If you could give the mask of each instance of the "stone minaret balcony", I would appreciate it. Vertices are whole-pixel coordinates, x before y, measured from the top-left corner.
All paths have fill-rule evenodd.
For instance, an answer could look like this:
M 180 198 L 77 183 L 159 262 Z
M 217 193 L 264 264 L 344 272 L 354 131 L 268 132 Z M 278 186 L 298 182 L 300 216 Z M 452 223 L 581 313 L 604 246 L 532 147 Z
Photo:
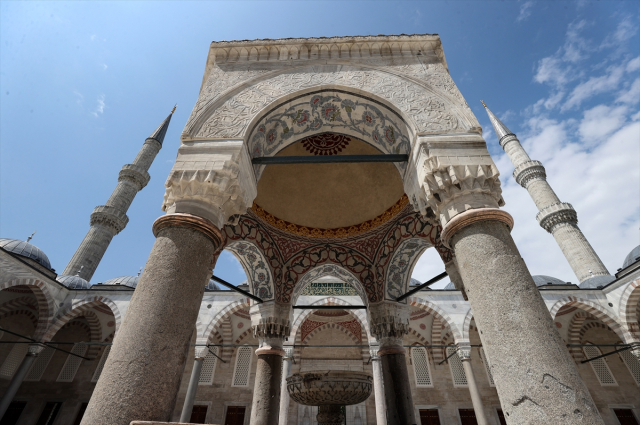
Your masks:
M 119 174 L 118 183 L 105 205 L 96 207 L 90 217 L 90 229 L 65 269 L 62 275 L 75 275 L 79 273 L 80 277 L 89 281 L 93 275 L 106 251 L 113 237 L 125 228 L 129 220 L 126 213 L 137 193 L 145 187 L 150 179 L 148 171 L 162 145 L 165 136 L 175 107 L 170 114 L 162 123 L 146 140 L 133 163 L 124 165 Z

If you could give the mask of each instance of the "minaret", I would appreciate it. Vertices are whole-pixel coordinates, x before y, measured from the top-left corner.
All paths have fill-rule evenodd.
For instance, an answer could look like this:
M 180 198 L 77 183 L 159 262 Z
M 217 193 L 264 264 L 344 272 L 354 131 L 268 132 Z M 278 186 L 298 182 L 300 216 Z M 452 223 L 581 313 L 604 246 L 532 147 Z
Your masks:
M 150 179 L 148 170 L 161 147 L 173 113 L 175 110 L 175 106 L 170 114 L 162 123 L 146 140 L 132 164 L 124 165 L 119 174 L 117 185 L 106 204 L 95 208 L 90 218 L 90 229 L 65 269 L 63 275 L 78 275 L 86 281 L 90 281 L 113 237 L 125 228 L 129 220 L 126 213 L 138 191 L 145 187 Z
M 578 226 L 577 214 L 571 204 L 561 202 L 547 181 L 545 169 L 541 162 L 531 159 L 521 145 L 517 137 L 490 111 L 486 104 L 481 102 L 486 109 L 500 144 L 515 167 L 513 175 L 517 183 L 524 187 L 529 193 L 539 211 L 536 218 L 542 228 L 552 234 L 580 282 L 596 277 L 588 286 L 595 286 L 607 283 L 613 279 L 600 259 Z

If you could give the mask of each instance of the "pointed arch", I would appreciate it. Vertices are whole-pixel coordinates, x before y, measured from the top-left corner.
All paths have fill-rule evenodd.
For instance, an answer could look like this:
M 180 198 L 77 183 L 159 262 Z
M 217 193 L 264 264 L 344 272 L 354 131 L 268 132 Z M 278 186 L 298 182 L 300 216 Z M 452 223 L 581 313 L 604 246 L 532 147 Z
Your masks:
M 35 296 L 37 301 L 38 319 L 37 325 L 32 339 L 40 340 L 46 331 L 49 325 L 53 320 L 55 312 L 55 302 L 45 282 L 38 279 L 16 279 L 9 281 L 0 283 L 0 291 L 13 287 L 20 286 L 26 286 L 32 291 Z
M 587 313 L 591 314 L 601 321 L 617 334 L 620 339 L 624 342 L 631 342 L 626 337 L 624 330 L 617 316 L 610 312 L 600 305 L 594 302 L 574 296 L 567 296 L 557 301 L 550 310 L 551 317 L 554 321 L 561 308 L 567 306 L 577 307 Z
M 228 243 L 224 248 L 232 253 L 238 260 L 244 269 L 249 285 L 251 293 L 265 300 L 272 300 L 275 296 L 275 290 L 273 274 L 268 261 L 265 257 L 263 251 L 258 248 L 252 241 L 246 240 L 235 240 Z
M 433 247 L 429 240 L 417 237 L 413 237 L 405 240 L 395 249 L 387 270 L 386 287 L 386 295 L 387 299 L 395 299 L 408 291 L 410 284 L 412 272 L 418 260 L 429 247 Z
M 640 341 L 640 327 L 638 313 L 638 305 L 640 301 L 640 279 L 636 279 L 627 286 L 619 302 L 619 312 L 622 323 L 625 328 L 625 337 L 627 341 Z
M 250 307 L 250 302 L 249 298 L 243 298 L 228 305 L 218 312 L 204 330 L 200 327 L 197 331 L 196 344 L 209 344 L 212 339 L 216 339 L 219 344 L 231 343 L 232 331 L 230 321 L 230 316 L 236 312 Z M 226 361 L 233 354 L 233 349 L 229 347 L 220 347 L 220 356 Z
M 299 297 L 307 286 L 314 281 L 323 277 L 330 276 L 351 285 L 361 298 L 364 305 L 368 305 L 368 298 L 364 287 L 358 278 L 351 273 L 351 272 L 337 264 L 326 264 L 313 268 L 303 275 L 303 276 L 297 283 L 293 291 L 290 304 L 295 305 Z
M 462 339 L 469 342 L 470 338 L 471 323 L 474 319 L 471 309 L 469 309 L 464 319 L 462 333 Z
M 451 331 L 454 341 L 456 344 L 460 341 L 465 341 L 461 332 L 458 327 L 448 314 L 438 307 L 438 306 L 431 302 L 422 298 L 416 297 L 409 297 L 409 305 L 417 307 L 429 312 L 443 321 L 443 325 L 446 325 Z

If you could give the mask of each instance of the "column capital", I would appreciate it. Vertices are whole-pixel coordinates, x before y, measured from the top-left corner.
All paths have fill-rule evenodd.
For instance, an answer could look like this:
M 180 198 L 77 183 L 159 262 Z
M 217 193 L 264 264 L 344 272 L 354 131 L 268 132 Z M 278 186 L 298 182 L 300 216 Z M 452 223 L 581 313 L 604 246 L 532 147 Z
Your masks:
M 159 232 L 168 227 L 186 227 L 201 232 L 212 241 L 216 250 L 222 243 L 222 235 L 220 231 L 215 225 L 205 218 L 194 215 L 183 213 L 175 213 L 162 216 L 155 220 L 152 227 L 154 236 L 158 236 Z
M 46 345 L 40 344 L 29 344 L 28 347 L 27 355 L 36 356 L 40 354 L 44 349 Z
M 471 346 L 469 342 L 459 342 L 457 345 L 457 354 L 459 358 L 463 361 L 467 361 L 471 360 Z
M 291 329 L 291 324 L 293 313 L 291 306 L 288 304 L 282 304 L 275 301 L 262 302 L 264 303 L 255 304 L 250 307 L 251 324 L 253 331 L 254 337 L 265 339 L 274 339 L 285 340 L 289 336 Z M 279 346 L 282 347 L 282 342 Z
M 209 220 L 220 229 L 230 222 L 237 223 L 237 217 L 247 211 L 257 194 L 257 183 L 249 155 L 242 140 L 224 140 L 208 141 L 184 141 L 179 149 L 176 161 L 165 183 L 166 189 L 162 209 L 168 213 L 187 213 L 199 215 Z
M 402 343 L 403 338 L 409 331 L 409 319 L 410 309 L 408 305 L 388 301 L 384 301 L 377 304 L 370 305 L 368 310 L 370 329 L 371 333 L 378 341 L 380 345 L 378 355 L 401 353 L 405 352 Z
M 441 234 L 441 239 L 445 245 L 445 246 L 450 247 L 450 241 L 454 234 L 455 234 L 463 228 L 473 224 L 477 222 L 494 220 L 502 222 L 511 230 L 513 229 L 514 221 L 510 214 L 497 208 L 479 208 L 466 211 L 456 216 L 446 225 Z
M 553 204 L 541 210 L 536 216 L 536 218 L 542 228 L 544 228 L 547 232 L 552 233 L 557 226 L 564 225 L 569 225 L 576 226 L 578 222 L 577 214 L 572 205 L 568 203 L 560 202 L 559 203 Z

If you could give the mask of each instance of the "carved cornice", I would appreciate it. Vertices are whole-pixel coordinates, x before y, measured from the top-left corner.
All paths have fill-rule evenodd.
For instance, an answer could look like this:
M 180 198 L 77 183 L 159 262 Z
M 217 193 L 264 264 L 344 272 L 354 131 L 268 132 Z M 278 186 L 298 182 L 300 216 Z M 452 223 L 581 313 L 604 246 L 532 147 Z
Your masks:
M 543 209 L 537 214 L 536 218 L 542 228 L 544 228 L 547 232 L 552 233 L 558 227 L 562 225 L 567 225 L 576 226 L 578 222 L 577 214 L 571 204 L 559 202 L 559 203 L 553 204 Z
M 450 240 L 455 234 L 463 228 L 478 222 L 494 220 L 504 223 L 510 230 L 513 229 L 514 222 L 512 216 L 505 211 L 495 208 L 481 208 L 477 209 L 472 209 L 455 216 L 446 226 L 442 231 L 441 238 L 446 247 L 450 247 Z
M 153 234 L 157 237 L 159 232 L 163 229 L 170 227 L 185 227 L 201 232 L 212 241 L 216 250 L 222 244 L 222 236 L 220 231 L 215 225 L 205 218 L 189 214 L 181 213 L 175 213 L 162 216 L 155 220 L 152 227 Z
M 254 338 L 286 338 L 290 334 L 291 324 L 289 320 L 283 320 L 277 317 L 265 317 L 260 319 L 260 322 L 253 326 L 252 326 Z
M 546 174 L 545 169 L 541 162 L 536 160 L 532 160 L 523 163 L 514 168 L 513 176 L 517 183 L 526 189 L 528 184 L 532 181 L 537 180 L 546 180 Z
M 138 191 L 145 187 L 148 183 L 150 179 L 150 176 L 147 171 L 140 167 L 134 164 L 125 164 L 119 174 L 118 181 L 126 180 L 130 181 L 138 187 Z
M 90 217 L 90 226 L 99 225 L 110 227 L 116 235 L 125 228 L 129 220 L 127 215 L 114 207 L 105 205 L 96 207 Z
M 409 202 L 408 197 L 404 194 L 394 205 L 375 218 L 353 226 L 329 229 L 313 228 L 304 226 L 300 226 L 278 218 L 274 216 L 255 203 L 253 205 L 251 209 L 255 212 L 255 214 L 266 222 L 275 227 L 286 232 L 302 236 L 317 238 L 337 238 L 353 236 L 373 229 L 385 223 L 402 211 Z

